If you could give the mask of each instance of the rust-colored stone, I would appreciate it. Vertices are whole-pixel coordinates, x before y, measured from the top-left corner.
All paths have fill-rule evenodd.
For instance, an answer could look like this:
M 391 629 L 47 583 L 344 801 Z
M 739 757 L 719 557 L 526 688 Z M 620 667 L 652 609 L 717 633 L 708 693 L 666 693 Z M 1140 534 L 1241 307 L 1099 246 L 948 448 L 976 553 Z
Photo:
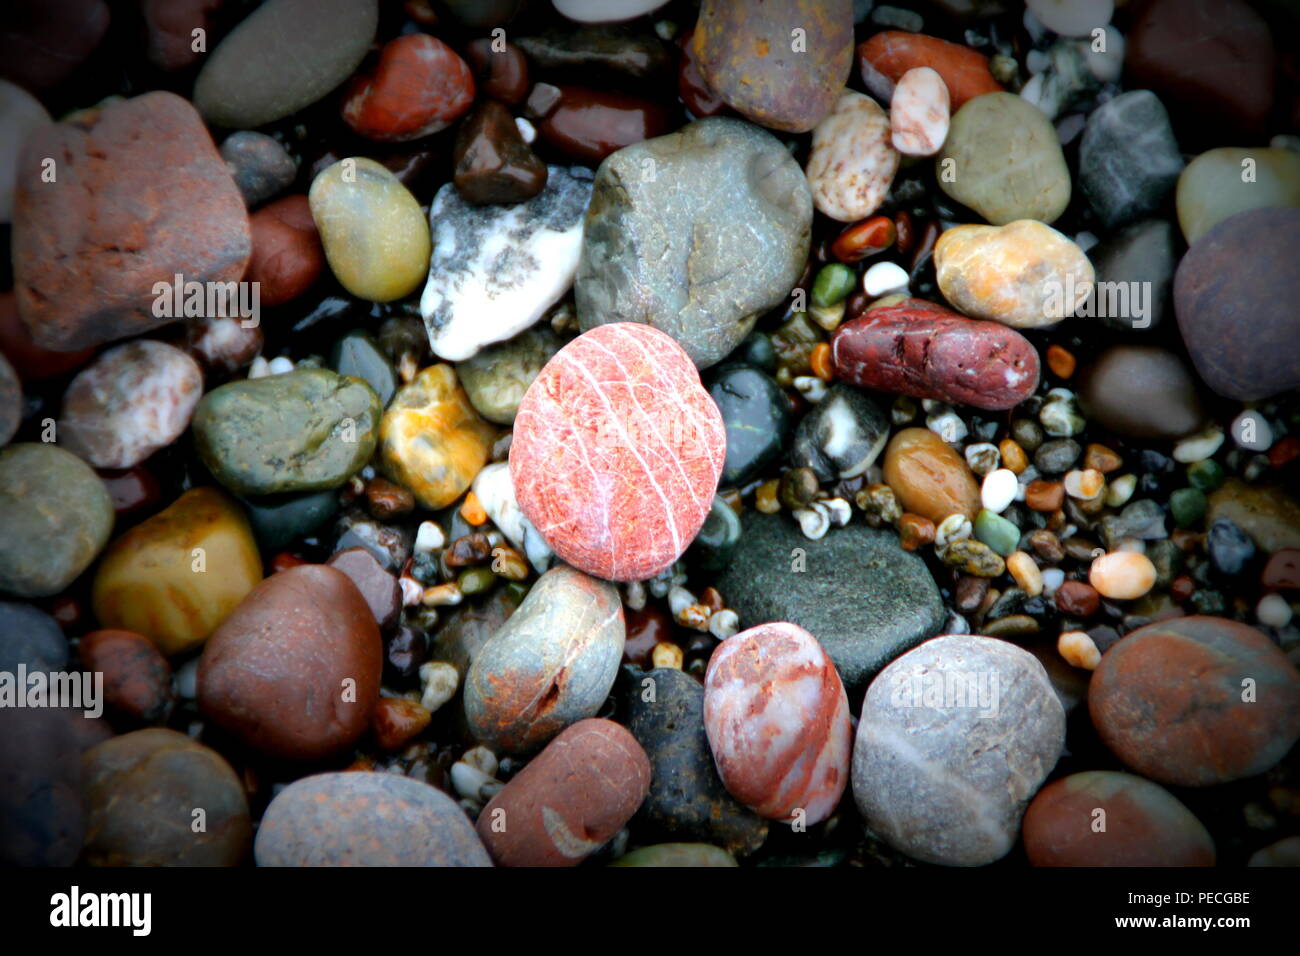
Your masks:
M 968 47 L 930 36 L 902 31 L 881 31 L 857 47 L 858 64 L 865 78 L 872 71 L 880 74 L 895 84 L 910 69 L 927 66 L 939 73 L 949 91 L 951 112 L 955 113 L 969 100 L 977 96 L 1003 90 L 990 73 L 986 56 Z
M 155 723 L 166 719 L 173 700 L 171 668 L 156 646 L 144 636 L 125 630 L 97 630 L 83 637 L 77 650 L 85 671 L 103 673 L 104 704 L 116 712 L 147 723 Z

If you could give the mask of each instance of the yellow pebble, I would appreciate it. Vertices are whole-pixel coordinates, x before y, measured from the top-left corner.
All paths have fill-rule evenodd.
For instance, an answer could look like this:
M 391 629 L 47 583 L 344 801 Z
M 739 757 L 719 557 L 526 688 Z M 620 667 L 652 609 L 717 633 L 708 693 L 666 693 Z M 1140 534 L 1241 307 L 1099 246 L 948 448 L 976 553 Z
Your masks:
M 664 668 L 681 669 L 683 662 L 683 652 L 677 645 L 667 642 L 658 642 L 652 650 L 652 663 L 655 668 Z
M 471 525 L 476 527 L 485 524 L 487 520 L 487 515 L 474 491 L 468 492 L 460 509 L 461 516 Z
M 1057 649 L 1063 658 L 1073 666 L 1091 671 L 1096 669 L 1101 659 L 1101 654 L 1092 638 L 1084 631 L 1068 631 L 1061 634 L 1058 639 Z
M 1089 582 L 1104 597 L 1121 600 L 1131 600 L 1147 594 L 1155 584 L 1156 570 L 1150 559 L 1143 554 L 1124 551 L 1117 551 L 1100 556 L 1092 562 L 1089 573 Z
M 1028 466 L 1028 458 L 1023 448 L 1015 441 L 1008 438 L 1000 442 L 998 447 L 1001 456 L 1002 466 L 1017 474 L 1022 473 Z
M 1019 587 L 1027 594 L 1035 597 L 1043 592 L 1043 581 L 1041 571 L 1032 557 L 1025 552 L 1017 550 L 1006 559 L 1007 568 Z
M 755 502 L 756 511 L 767 514 L 774 514 L 780 512 L 780 504 L 778 498 L 779 479 L 771 479 L 761 484 L 756 491 Z

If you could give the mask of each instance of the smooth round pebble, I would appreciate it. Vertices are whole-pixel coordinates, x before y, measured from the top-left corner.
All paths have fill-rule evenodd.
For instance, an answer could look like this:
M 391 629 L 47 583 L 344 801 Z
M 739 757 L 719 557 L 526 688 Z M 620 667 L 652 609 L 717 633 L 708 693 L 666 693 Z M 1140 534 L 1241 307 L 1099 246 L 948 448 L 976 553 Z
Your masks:
M 950 101 L 948 89 L 941 75 L 931 67 L 918 67 L 909 70 L 898 80 L 890 104 L 889 121 L 893 147 L 901 154 L 917 157 L 931 156 L 938 152 L 948 135 L 950 116 Z
M 1156 570 L 1150 559 L 1143 554 L 1127 551 L 1116 551 L 1094 558 L 1089 569 L 1089 583 L 1104 597 L 1120 600 L 1134 600 L 1148 593 L 1156 583 Z
M 871 215 L 881 204 L 888 192 L 899 164 L 899 154 L 891 143 L 889 115 L 870 97 L 852 90 L 844 90 L 831 111 L 814 129 L 806 173 L 816 209 L 839 222 L 855 222 Z

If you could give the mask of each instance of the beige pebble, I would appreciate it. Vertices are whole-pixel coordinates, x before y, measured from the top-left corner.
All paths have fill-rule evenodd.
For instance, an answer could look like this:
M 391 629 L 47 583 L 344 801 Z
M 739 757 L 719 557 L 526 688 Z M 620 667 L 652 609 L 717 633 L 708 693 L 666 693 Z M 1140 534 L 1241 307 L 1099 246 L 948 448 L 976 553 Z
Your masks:
M 1058 651 L 1065 660 L 1073 666 L 1091 671 L 1096 669 L 1101 659 L 1101 654 L 1092 638 L 1084 631 L 1066 631 L 1059 636 L 1057 645 Z
M 898 80 L 890 106 L 890 122 L 894 149 L 907 156 L 931 156 L 938 152 L 947 137 L 950 118 L 950 94 L 940 74 L 930 67 L 918 67 L 909 70 Z
M 1089 500 L 1096 498 L 1105 489 L 1105 480 L 1101 472 L 1095 469 L 1071 470 L 1064 477 L 1064 487 L 1067 494 L 1076 499 Z
M 1154 565 L 1145 555 L 1127 551 L 1117 551 L 1100 556 L 1092 562 L 1089 573 L 1089 582 L 1104 597 L 1121 600 L 1131 600 L 1147 594 L 1155 584 L 1156 572 Z
M 1006 559 L 1007 568 L 1018 585 L 1024 592 L 1032 597 L 1041 594 L 1043 589 L 1043 580 L 1041 571 L 1032 557 L 1025 552 L 1017 550 Z
M 854 222 L 873 214 L 886 197 L 901 160 L 891 141 L 889 117 L 875 101 L 860 92 L 844 90 L 830 114 L 813 129 L 811 150 L 806 168 L 806 174 L 816 208 L 824 214 L 840 222 Z
M 658 642 L 652 650 L 652 663 L 654 668 L 669 668 L 681 670 L 683 663 L 683 653 L 681 648 L 675 644 L 667 642 Z

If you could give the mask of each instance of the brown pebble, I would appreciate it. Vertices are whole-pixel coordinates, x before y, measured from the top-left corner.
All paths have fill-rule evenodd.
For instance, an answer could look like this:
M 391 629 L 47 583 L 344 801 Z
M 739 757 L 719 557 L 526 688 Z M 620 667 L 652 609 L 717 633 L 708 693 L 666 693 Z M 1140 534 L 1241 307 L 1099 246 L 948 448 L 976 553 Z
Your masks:
M 973 520 L 980 506 L 979 487 L 964 459 L 929 428 L 907 428 L 895 433 L 884 453 L 883 476 L 905 510 L 923 516 L 938 524 L 951 514 L 960 513 Z
M 904 550 L 913 551 L 934 541 L 936 530 L 934 523 L 927 518 L 911 513 L 905 513 L 899 519 L 898 528 L 900 536 L 900 544 Z
M 1087 619 L 1098 612 L 1100 605 L 1100 596 L 1096 589 L 1082 581 L 1065 581 L 1056 591 L 1055 600 L 1057 606 L 1064 614 Z
M 1264 567 L 1261 578 L 1262 586 L 1268 589 L 1285 590 L 1300 588 L 1300 549 L 1287 548 L 1275 552 Z
M 1028 458 L 1024 448 L 1014 440 L 1009 438 L 1001 441 L 998 446 L 1001 457 L 1002 466 L 1019 475 L 1029 466 Z
M 377 476 L 367 482 L 365 490 L 368 509 L 373 517 L 381 521 L 387 521 L 404 515 L 412 511 L 415 505 L 414 496 L 407 490 L 383 477 Z
M 1033 550 L 1046 563 L 1050 565 L 1057 564 L 1065 558 L 1065 551 L 1057 535 L 1048 529 L 1037 529 L 1028 536 L 1028 542 Z
M 962 575 L 958 577 L 955 589 L 955 608 L 963 614 L 971 614 L 980 608 L 990 587 L 989 579 L 970 575 Z
M 1025 491 L 1025 502 L 1032 510 L 1044 512 L 1051 512 L 1061 508 L 1065 495 L 1065 489 L 1063 483 L 1038 479 L 1027 484 Z
M 386 571 L 370 551 L 363 547 L 354 547 L 334 554 L 326 563 L 348 575 L 361 593 L 381 629 L 387 629 L 395 622 L 403 606 L 401 587 L 395 577 Z
M 1102 473 L 1106 474 L 1119 468 L 1122 463 L 1122 458 L 1118 453 L 1106 446 L 1095 443 L 1089 443 L 1085 450 L 1084 465 L 1085 469 L 1093 469 Z
M 77 652 L 86 671 L 103 673 L 104 704 L 118 713 L 146 723 L 163 722 L 169 714 L 173 701 L 171 668 L 156 646 L 145 637 L 130 631 L 105 629 L 92 632 L 81 639 Z
M 371 729 L 380 748 L 387 751 L 399 750 L 425 729 L 431 721 L 431 713 L 421 705 L 403 697 L 381 697 L 377 703 L 371 719 Z
M 1073 354 L 1061 346 L 1054 344 L 1048 347 L 1046 354 L 1047 363 L 1051 371 L 1059 378 L 1068 379 L 1073 375 L 1076 367 L 1076 360 Z

